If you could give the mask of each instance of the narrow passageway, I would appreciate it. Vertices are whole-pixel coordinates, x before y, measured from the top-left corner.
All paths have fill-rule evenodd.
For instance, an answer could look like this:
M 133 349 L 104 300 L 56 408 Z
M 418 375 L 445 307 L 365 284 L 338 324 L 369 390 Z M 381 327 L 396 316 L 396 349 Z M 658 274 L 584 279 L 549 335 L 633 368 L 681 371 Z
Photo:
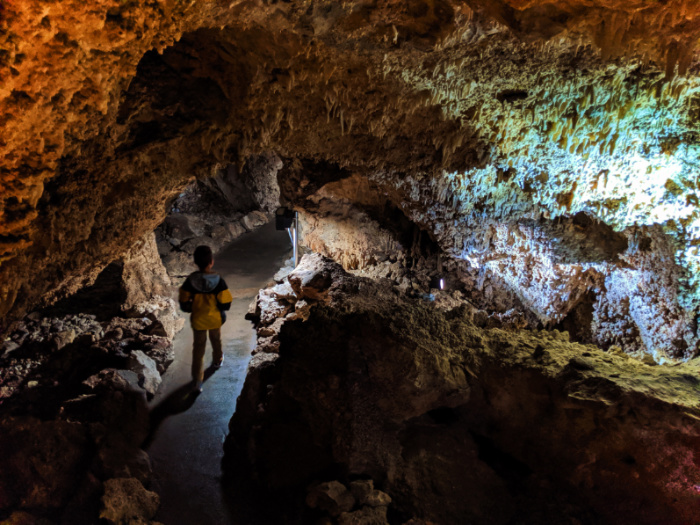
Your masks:
M 155 519 L 167 525 L 194 524 L 200 525 L 233 523 L 226 511 L 220 483 L 222 448 L 237 398 L 242 388 L 247 368 L 255 342 L 255 333 L 250 322 L 244 319 L 248 306 L 260 288 L 266 284 L 291 254 L 290 242 L 286 232 L 276 231 L 273 222 L 254 232 L 246 234 L 215 256 L 214 270 L 223 276 L 232 292 L 234 299 L 227 321 L 222 328 L 225 362 L 220 370 L 207 369 L 203 392 L 197 396 L 187 395 L 190 378 L 192 331 L 188 324 L 175 338 L 175 360 L 165 375 L 160 391 L 151 403 L 154 428 L 147 450 L 152 459 L 154 472 L 154 490 L 161 496 L 161 507 Z M 209 367 L 211 360 L 211 348 L 208 342 L 204 367 Z

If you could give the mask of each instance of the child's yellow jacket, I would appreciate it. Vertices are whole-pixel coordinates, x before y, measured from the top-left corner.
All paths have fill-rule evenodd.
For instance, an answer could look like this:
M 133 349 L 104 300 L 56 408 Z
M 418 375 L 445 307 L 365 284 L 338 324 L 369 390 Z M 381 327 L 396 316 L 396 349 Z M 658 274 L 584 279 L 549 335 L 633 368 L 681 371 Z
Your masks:
M 182 311 L 191 312 L 191 325 L 194 330 L 208 330 L 220 328 L 226 318 L 225 311 L 229 310 L 232 302 L 232 296 L 223 278 L 218 274 L 198 271 L 190 274 L 179 291 L 179 300 Z

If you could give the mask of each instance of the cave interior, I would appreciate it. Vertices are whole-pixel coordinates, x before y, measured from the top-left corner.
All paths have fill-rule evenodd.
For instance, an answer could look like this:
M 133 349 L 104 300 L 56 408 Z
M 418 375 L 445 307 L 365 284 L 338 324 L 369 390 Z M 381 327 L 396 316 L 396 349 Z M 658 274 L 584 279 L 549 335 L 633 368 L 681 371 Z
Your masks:
M 209 245 L 215 253 L 270 224 L 280 206 L 297 212 L 301 261 L 288 263 L 253 297 L 248 314 L 257 338 L 221 453 L 223 493 L 250 502 L 230 523 L 412 524 L 700 524 L 700 103 L 700 1 L 558 0 L 285 0 L 95 0 L 0 0 L 0 524 L 156 523 L 160 501 L 145 445 L 153 432 L 152 401 L 176 356 L 172 345 L 186 321 L 175 300 L 198 245 Z

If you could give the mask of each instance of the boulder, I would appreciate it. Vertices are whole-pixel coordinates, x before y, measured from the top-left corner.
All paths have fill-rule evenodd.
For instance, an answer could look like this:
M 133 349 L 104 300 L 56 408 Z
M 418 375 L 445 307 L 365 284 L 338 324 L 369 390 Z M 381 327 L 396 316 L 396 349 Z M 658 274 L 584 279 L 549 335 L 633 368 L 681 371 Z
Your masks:
M 163 259 L 163 263 L 171 277 L 184 277 L 196 270 L 196 268 L 191 255 L 183 251 L 174 251 L 168 255 Z
M 371 507 L 375 507 L 388 506 L 392 500 L 390 496 L 384 492 L 377 490 L 373 490 L 366 496 L 362 503 L 363 504 Z
M 212 232 L 212 238 L 217 244 L 222 245 L 235 239 L 247 231 L 245 227 L 239 222 L 229 222 L 215 227 Z
M 21 347 L 16 341 L 8 340 L 3 342 L 0 346 L 0 356 L 7 355 Z
M 85 380 L 83 384 L 91 389 L 102 388 L 104 387 L 118 391 L 144 392 L 139 382 L 139 377 L 136 372 L 129 370 L 105 369 Z
M 55 350 L 59 350 L 71 343 L 76 339 L 76 334 L 75 330 L 71 329 L 62 331 L 54 335 L 51 342 Z
M 348 512 L 341 514 L 338 518 L 338 525 L 388 525 L 387 516 L 387 507 L 375 507 L 367 506 L 353 512 Z
M 241 222 L 247 231 L 251 231 L 267 223 L 269 219 L 267 215 L 262 212 L 258 211 L 253 211 L 244 217 Z
M 102 500 L 103 507 L 100 513 L 100 518 L 106 520 L 109 524 L 120 525 L 130 523 L 134 520 L 149 520 L 154 517 L 160 504 L 159 496 L 154 492 L 146 490 L 140 481 L 135 478 L 108 479 L 105 483 L 105 491 Z
M 200 237 L 193 238 L 184 243 L 180 248 L 182 251 L 190 256 L 190 260 L 192 260 L 192 266 L 194 263 L 192 257 L 197 247 L 201 245 L 205 245 L 210 247 L 215 253 L 221 245 L 218 243 L 211 237 L 202 236 Z
M 259 323 L 261 314 L 260 303 L 260 297 L 258 293 L 254 299 L 254 300 L 249 303 L 248 309 L 245 315 L 245 319 L 253 322 L 254 323 Z
M 145 354 L 156 362 L 158 372 L 163 375 L 175 358 L 175 353 L 171 339 L 164 337 L 156 337 L 154 336 L 150 338 L 149 343 L 144 345 L 142 349 Z
M 137 478 L 144 486 L 151 482 L 152 468 L 150 458 L 146 452 L 138 447 L 132 446 L 119 439 L 106 439 L 99 448 L 98 455 L 100 471 L 99 474 L 101 478 Z
M 264 325 L 272 324 L 277 318 L 284 317 L 292 309 L 292 305 L 286 301 L 278 299 L 273 287 L 272 289 L 261 290 L 258 296 L 257 307 L 260 312 L 260 323 Z
M 353 495 L 357 502 L 357 504 L 361 506 L 365 504 L 369 495 L 375 490 L 373 480 L 357 480 L 350 483 L 350 489 Z
M 329 259 L 319 254 L 311 254 L 303 257 L 296 269 L 289 274 L 288 281 L 292 288 L 298 298 L 304 298 L 319 301 L 323 301 L 327 299 L 329 289 L 333 283 L 335 274 L 344 273 L 340 267 Z
M 129 368 L 138 375 L 138 383 L 149 395 L 154 396 L 162 381 L 161 375 L 158 371 L 156 362 L 140 350 L 136 350 L 131 353 L 129 361 Z
M 350 491 L 341 483 L 337 481 L 331 481 L 318 484 L 312 487 L 307 494 L 306 503 L 310 508 L 317 508 L 326 511 L 332 516 L 338 516 L 351 510 L 355 504 L 355 499 Z

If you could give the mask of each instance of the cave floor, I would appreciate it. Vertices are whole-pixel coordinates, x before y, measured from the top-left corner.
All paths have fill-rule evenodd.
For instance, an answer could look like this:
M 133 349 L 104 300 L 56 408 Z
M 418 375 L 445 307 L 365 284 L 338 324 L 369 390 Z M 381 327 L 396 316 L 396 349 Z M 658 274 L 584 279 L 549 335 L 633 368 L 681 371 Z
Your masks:
M 155 519 L 165 525 L 186 524 L 223 524 L 240 522 L 227 510 L 238 506 L 226 502 L 220 481 L 223 445 L 237 398 L 242 388 L 255 340 L 255 333 L 251 323 L 244 318 L 249 305 L 260 288 L 264 287 L 289 256 L 291 249 L 288 234 L 276 230 L 273 222 L 253 232 L 245 234 L 220 252 L 215 258 L 214 270 L 222 274 L 232 292 L 234 299 L 228 318 L 222 329 L 225 361 L 221 369 L 214 372 L 211 368 L 206 370 L 203 392 L 197 396 L 189 393 L 192 333 L 188 323 L 174 340 L 175 360 L 164 376 L 161 388 L 151 403 L 154 428 L 146 446 L 153 463 L 154 477 L 153 489 L 161 496 L 161 506 Z M 208 342 L 205 367 L 211 362 L 211 347 Z

